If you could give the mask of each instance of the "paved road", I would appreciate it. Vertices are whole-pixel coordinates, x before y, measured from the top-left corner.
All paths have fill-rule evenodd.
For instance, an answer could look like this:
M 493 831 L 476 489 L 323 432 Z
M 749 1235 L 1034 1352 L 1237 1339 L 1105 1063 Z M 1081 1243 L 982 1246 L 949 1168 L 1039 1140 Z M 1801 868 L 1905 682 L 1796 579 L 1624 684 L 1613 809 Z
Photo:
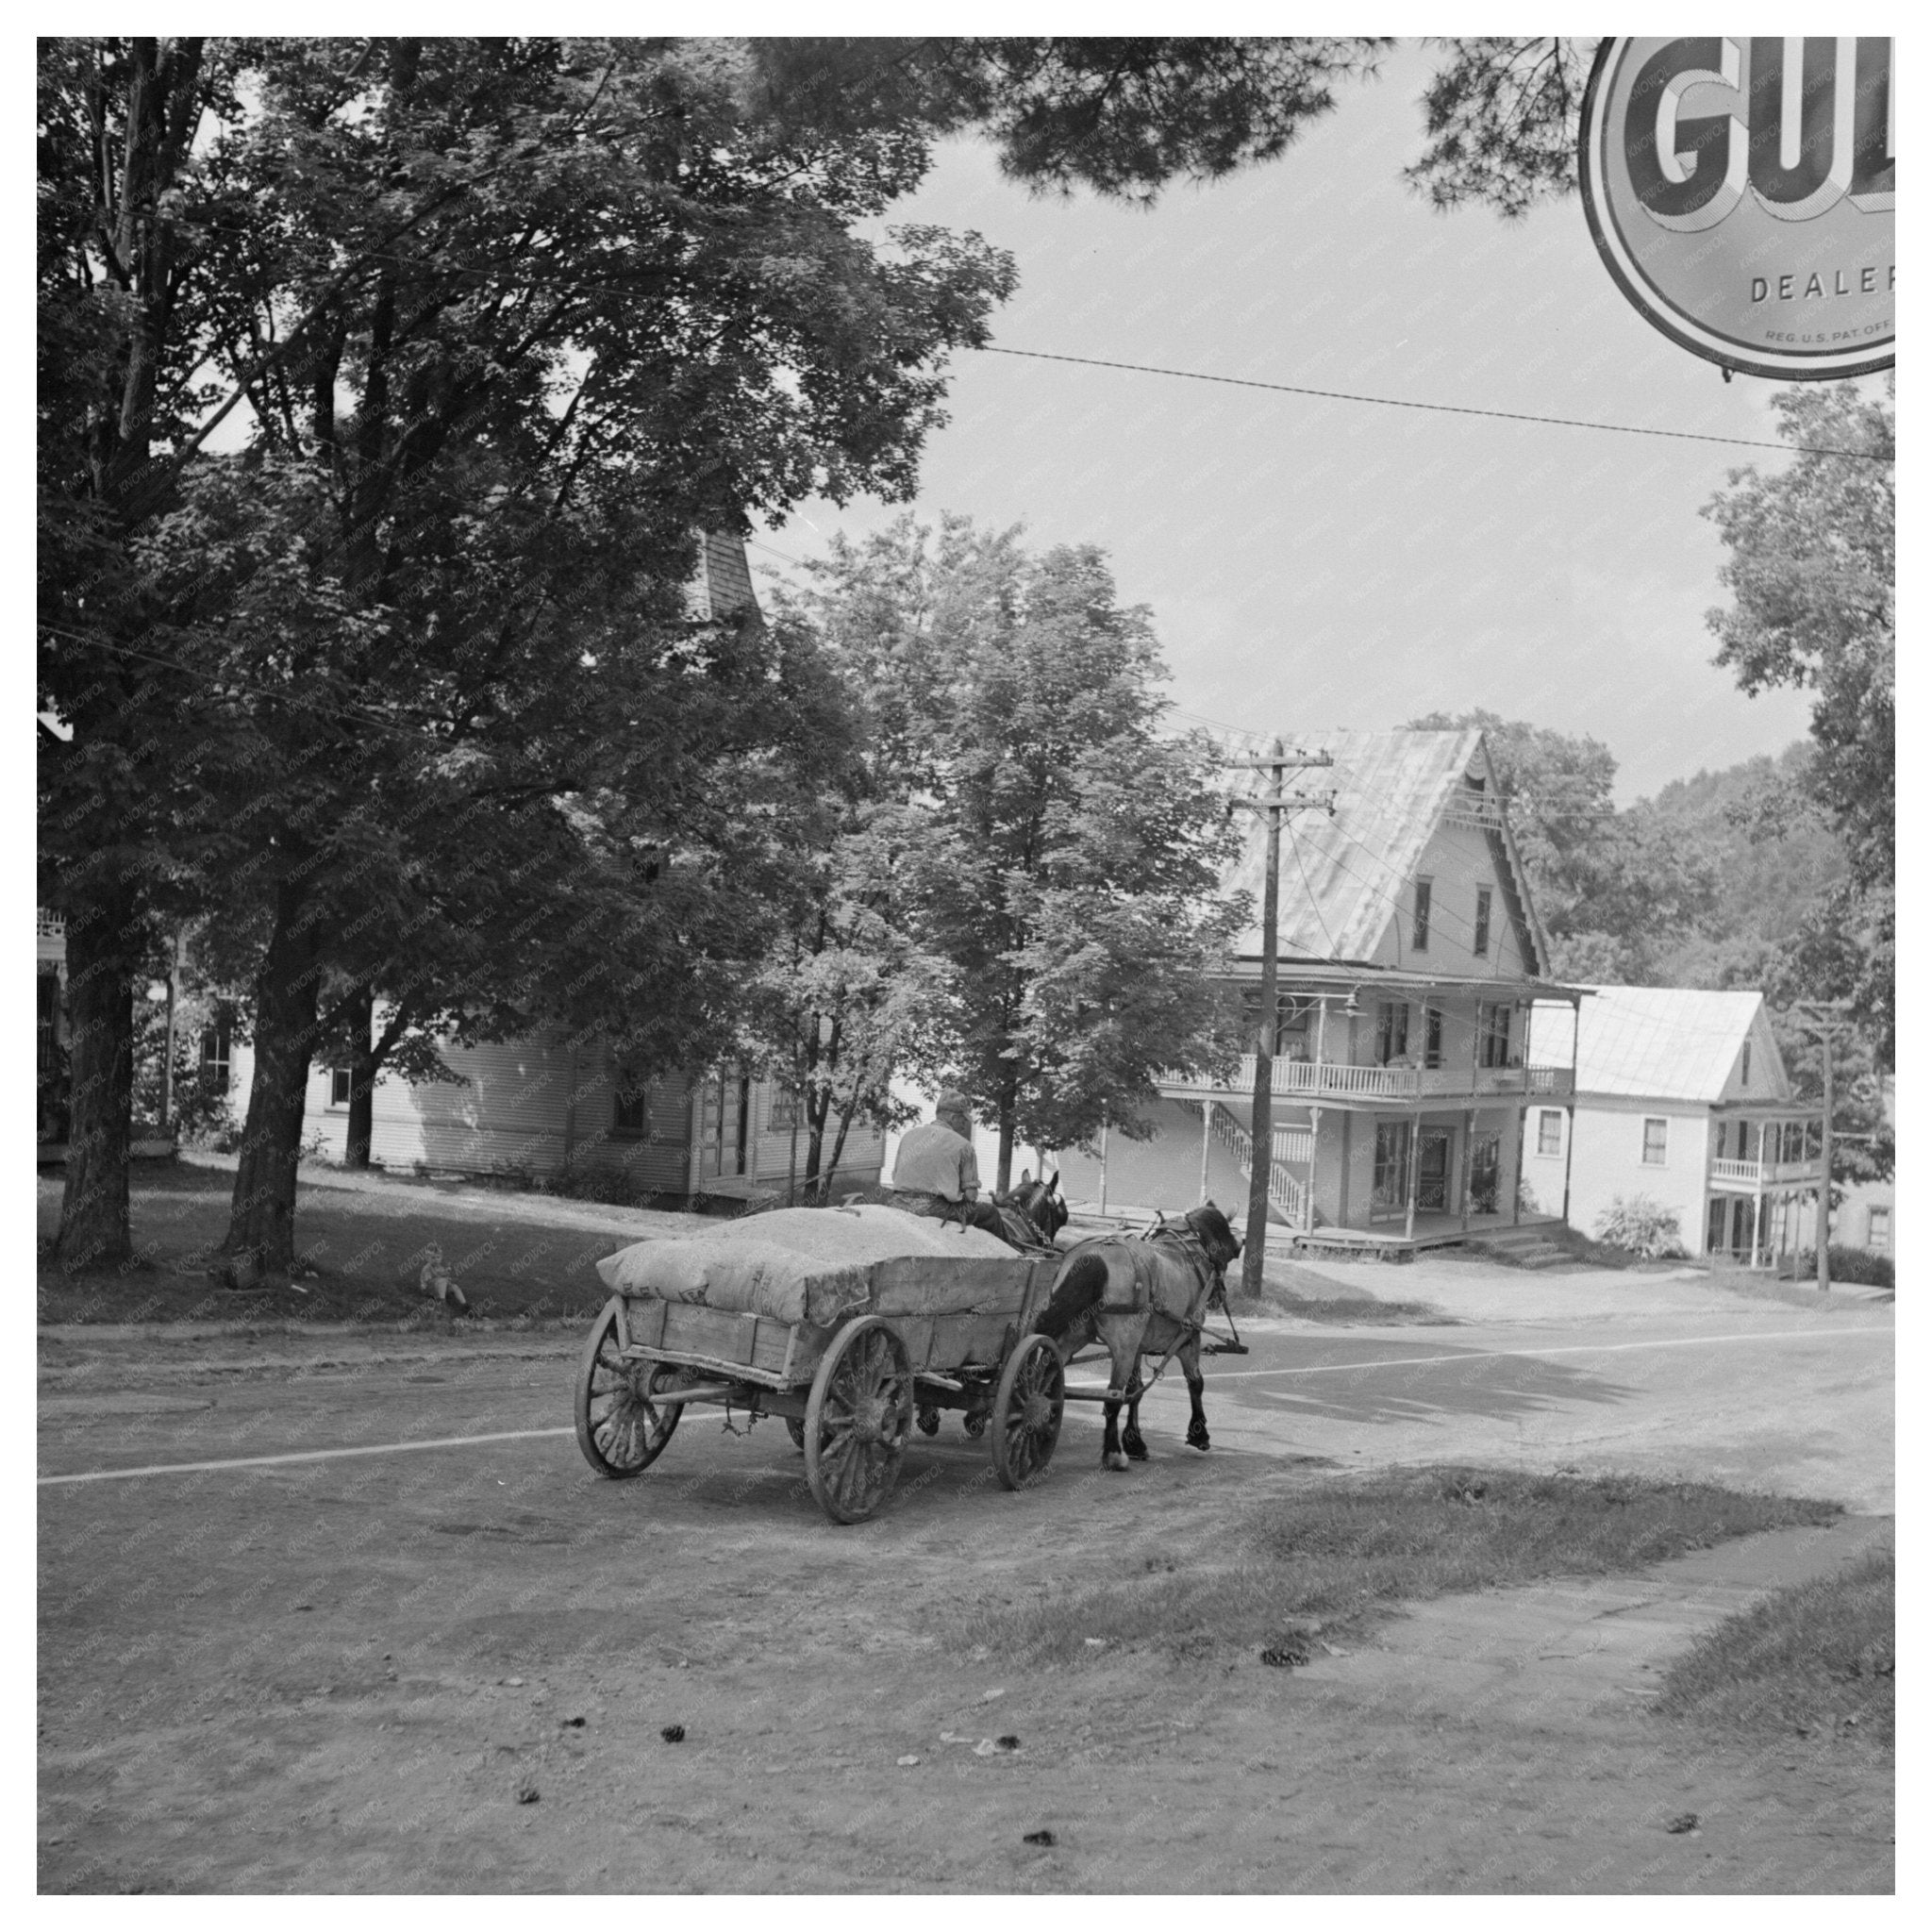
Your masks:
M 1247 1457 L 1309 1459 L 1349 1469 L 1441 1458 L 1674 1474 L 1828 1496 L 1866 1513 L 1892 1511 L 1892 1325 L 1889 1310 L 1848 1312 L 1824 1322 L 1786 1308 L 1727 1317 L 1705 1314 L 1631 1324 L 1601 1322 L 1338 1332 L 1279 1323 L 1248 1324 L 1249 1355 L 1209 1360 L 1208 1407 L 1217 1450 Z M 206 1338 L 166 1345 L 42 1341 L 42 1474 L 46 1477 L 564 1427 L 575 1349 L 571 1338 L 470 1337 L 452 1342 L 346 1335 L 309 1341 Z M 783 1434 L 770 1424 L 741 1443 L 695 1411 L 669 1457 L 688 1471 L 790 1469 Z M 498 1445 L 529 1479 L 576 1484 L 584 1474 L 566 1436 L 535 1435 Z M 935 1444 L 915 1443 L 904 1478 L 924 1488 L 970 1478 L 954 1420 Z M 1146 1429 L 1157 1450 L 1178 1454 L 1186 1393 L 1174 1369 L 1147 1400 Z M 1097 1410 L 1071 1407 L 1058 1466 L 1074 1469 L 1097 1457 Z

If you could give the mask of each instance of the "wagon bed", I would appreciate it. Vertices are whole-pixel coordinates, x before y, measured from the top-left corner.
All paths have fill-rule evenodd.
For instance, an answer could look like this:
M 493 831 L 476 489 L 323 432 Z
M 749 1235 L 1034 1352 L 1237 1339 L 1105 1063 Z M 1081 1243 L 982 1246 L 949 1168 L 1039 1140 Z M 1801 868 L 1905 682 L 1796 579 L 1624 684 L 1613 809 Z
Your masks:
M 594 1324 L 581 1364 L 575 1401 L 578 1445 L 600 1475 L 638 1476 L 663 1452 L 686 1407 L 708 1403 L 741 1410 L 749 1420 L 780 1415 L 805 1455 L 808 1481 L 825 1514 L 841 1524 L 866 1520 L 881 1506 L 896 1479 L 912 1426 L 934 1434 L 942 1409 L 961 1410 L 969 1435 L 991 1433 L 993 1468 L 1007 1488 L 1020 1489 L 1043 1473 L 1058 1437 L 1066 1391 L 1058 1352 L 1033 1329 L 1062 1257 L 1019 1255 L 987 1236 L 881 1208 L 764 1215 L 697 1241 L 640 1243 L 598 1265 L 616 1291 Z M 816 1250 L 805 1255 L 786 1245 L 788 1232 Z M 862 1225 L 844 1229 L 825 1217 L 844 1214 Z

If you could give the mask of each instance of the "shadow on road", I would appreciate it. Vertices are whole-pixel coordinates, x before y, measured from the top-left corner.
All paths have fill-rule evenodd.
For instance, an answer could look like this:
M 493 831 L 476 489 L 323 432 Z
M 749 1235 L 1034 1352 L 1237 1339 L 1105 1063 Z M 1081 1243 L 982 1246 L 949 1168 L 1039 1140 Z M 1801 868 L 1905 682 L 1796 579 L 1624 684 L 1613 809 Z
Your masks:
M 1461 1415 L 1510 1420 L 1577 1404 L 1617 1406 L 1638 1399 L 1641 1391 L 1577 1368 L 1530 1356 L 1473 1356 L 1466 1364 L 1436 1358 L 1408 1367 L 1397 1359 L 1325 1373 L 1274 1387 L 1257 1383 L 1228 1393 L 1241 1407 L 1372 1424 L 1389 1424 Z

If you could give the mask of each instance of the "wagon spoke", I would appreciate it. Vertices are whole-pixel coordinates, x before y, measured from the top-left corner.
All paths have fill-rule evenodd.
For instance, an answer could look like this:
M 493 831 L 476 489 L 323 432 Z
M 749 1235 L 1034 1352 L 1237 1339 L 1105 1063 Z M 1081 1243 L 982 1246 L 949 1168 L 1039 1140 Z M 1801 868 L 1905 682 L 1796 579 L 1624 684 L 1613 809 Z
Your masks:
M 821 1505 L 836 1522 L 858 1522 L 869 1516 L 890 1491 L 903 1458 L 913 1408 L 914 1379 L 904 1344 L 889 1324 L 874 1316 L 851 1323 L 835 1338 L 813 1383 L 805 1430 L 808 1477 Z
M 619 1338 L 622 1303 L 614 1300 L 604 1308 L 587 1342 L 575 1395 L 576 1433 L 581 1453 L 602 1475 L 624 1477 L 636 1475 L 657 1458 L 675 1430 L 682 1407 L 653 1393 L 653 1381 L 676 1373 L 646 1359 L 625 1359 Z

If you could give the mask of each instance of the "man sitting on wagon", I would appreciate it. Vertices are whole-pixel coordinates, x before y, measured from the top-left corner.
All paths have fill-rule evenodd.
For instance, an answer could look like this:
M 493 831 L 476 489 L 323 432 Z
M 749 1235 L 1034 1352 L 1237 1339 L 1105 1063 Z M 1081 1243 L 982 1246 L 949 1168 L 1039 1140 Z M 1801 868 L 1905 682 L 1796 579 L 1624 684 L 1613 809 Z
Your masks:
M 939 1097 L 935 1120 L 908 1131 L 899 1145 L 888 1188 L 899 1196 L 899 1205 L 912 1213 L 978 1227 L 1003 1240 L 1008 1238 L 998 1210 L 991 1201 L 979 1201 L 980 1177 L 971 1138 L 972 1127 L 968 1098 L 957 1089 L 945 1089 Z

